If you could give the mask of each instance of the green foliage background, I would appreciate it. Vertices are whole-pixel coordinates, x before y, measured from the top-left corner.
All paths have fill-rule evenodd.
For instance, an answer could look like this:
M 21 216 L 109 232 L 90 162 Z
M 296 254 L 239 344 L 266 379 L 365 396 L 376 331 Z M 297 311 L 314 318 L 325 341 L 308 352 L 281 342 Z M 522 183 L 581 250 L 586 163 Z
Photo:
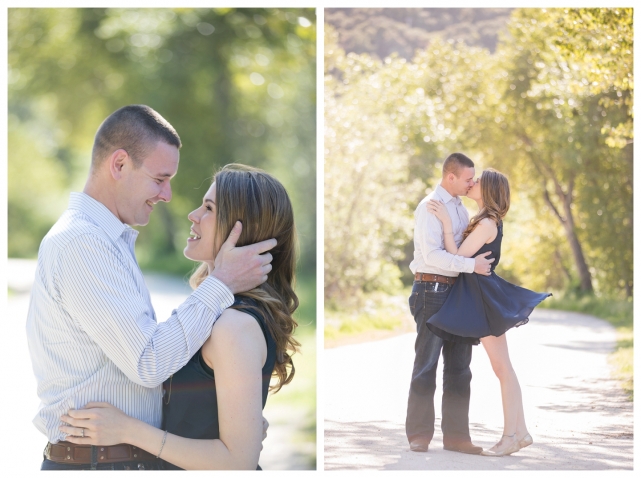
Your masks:
M 138 241 L 138 257 L 143 267 L 185 273 L 192 265 L 181 256 L 190 225 L 185 216 L 199 203 L 215 170 L 227 163 L 238 162 L 261 167 L 282 180 L 293 202 L 301 246 L 300 272 L 315 277 L 315 131 L 316 91 L 315 14 L 313 9 L 64 9 L 33 9 L 13 8 L 8 11 L 9 105 L 9 234 L 8 249 L 10 257 L 35 257 L 41 238 L 66 207 L 69 190 L 81 190 L 88 170 L 93 137 L 102 120 L 122 105 L 140 103 L 153 107 L 177 129 L 183 143 L 179 173 L 172 182 L 174 197 L 169 204 L 160 204 L 149 225 L 141 229 Z
M 334 22 L 343 26 L 338 30 L 325 26 L 325 294 L 327 305 L 349 303 L 372 290 L 398 291 L 402 283 L 411 284 L 413 210 L 425 193 L 439 182 L 441 161 L 452 151 L 463 151 L 476 161 L 478 173 L 490 165 L 509 174 L 512 191 L 512 206 L 505 223 L 505 237 L 499 275 L 534 290 L 584 294 L 631 300 L 633 288 L 632 262 L 633 52 L 632 9 L 512 9 L 493 51 L 468 38 L 459 42 L 455 29 L 444 29 L 455 38 L 431 36 L 427 46 L 418 47 L 409 33 L 396 35 L 404 41 L 401 53 L 380 57 L 381 48 L 372 38 L 381 38 L 382 29 L 366 28 L 344 16 Z M 383 16 L 396 23 L 406 9 L 360 11 L 359 21 L 383 26 Z M 441 9 L 422 9 L 407 27 L 428 29 L 430 15 L 442 15 Z M 344 34 L 354 43 L 342 42 Z M 402 56 L 410 48 L 413 56 Z M 357 213 L 349 217 L 349 207 Z M 468 201 L 471 212 L 477 208 Z

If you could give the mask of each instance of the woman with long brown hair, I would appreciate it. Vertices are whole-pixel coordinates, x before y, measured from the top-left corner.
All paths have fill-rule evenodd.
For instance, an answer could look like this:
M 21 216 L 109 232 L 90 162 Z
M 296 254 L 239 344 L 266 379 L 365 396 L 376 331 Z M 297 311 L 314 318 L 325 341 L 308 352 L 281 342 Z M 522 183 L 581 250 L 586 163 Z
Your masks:
M 500 278 L 494 271 L 500 260 L 500 251 L 503 232 L 503 220 L 510 207 L 510 191 L 507 177 L 496 170 L 486 169 L 466 195 L 477 202 L 479 211 L 471 220 L 463 235 L 463 241 L 459 248 L 455 243 L 452 231 L 452 222 L 443 203 L 432 200 L 427 204 L 428 210 L 437 216 L 443 225 L 445 250 L 450 253 L 466 257 L 473 257 L 491 251 L 494 259 L 489 276 L 462 273 L 458 276 L 442 308 L 428 319 L 427 326 L 433 333 L 446 340 L 477 344 L 482 343 L 490 359 L 493 369 L 500 381 L 504 416 L 504 427 L 502 439 L 489 450 L 481 453 L 490 456 L 502 456 L 511 454 L 533 443 L 532 436 L 528 433 L 524 418 L 521 390 L 509 357 L 505 332 L 511 328 L 526 324 L 533 309 L 551 293 L 538 293 L 519 287 Z
M 76 424 L 89 430 L 93 445 L 130 444 L 162 458 L 167 469 L 257 469 L 263 435 L 262 413 L 270 386 L 270 379 L 275 378 L 270 390 L 276 392 L 294 377 L 294 368 L 291 356 L 300 345 L 292 336 L 297 325 L 292 315 L 298 306 L 298 299 L 293 289 L 296 260 L 296 235 L 292 206 L 286 191 L 278 180 L 261 170 L 232 163 L 224 167 L 216 175 L 199 208 L 191 212 L 188 217 L 193 224 L 184 254 L 188 258 L 202 263 L 189 280 L 194 289 L 208 276 L 214 266 L 214 259 L 233 227 L 243 227 L 236 246 L 255 243 L 270 238 L 277 239 L 277 246 L 272 249 L 272 268 L 265 283 L 252 290 L 236 295 L 234 304 L 223 313 L 213 326 L 211 335 L 189 362 L 163 384 L 163 429 L 155 428 L 105 403 L 89 403 L 86 410 L 72 411 L 61 419 L 71 425 L 60 429 L 74 435 Z

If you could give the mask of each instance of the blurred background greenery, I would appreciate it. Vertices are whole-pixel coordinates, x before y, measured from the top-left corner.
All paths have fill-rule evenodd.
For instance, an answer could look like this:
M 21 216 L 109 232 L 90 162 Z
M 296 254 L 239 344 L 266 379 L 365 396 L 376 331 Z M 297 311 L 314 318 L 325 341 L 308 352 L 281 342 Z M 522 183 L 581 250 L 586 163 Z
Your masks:
M 191 227 L 186 215 L 200 203 L 216 169 L 233 161 L 260 167 L 277 177 L 286 187 L 293 203 L 300 244 L 297 290 L 301 297 L 298 336 L 305 346 L 296 368 L 302 371 L 295 381 L 305 381 L 303 391 L 295 391 L 293 400 L 305 404 L 304 439 L 315 441 L 315 434 L 316 212 L 316 20 L 314 8 L 265 9 L 251 8 L 194 9 L 16 8 L 8 9 L 8 175 L 8 253 L 10 258 L 36 258 L 40 241 L 66 207 L 70 191 L 81 191 L 88 171 L 93 137 L 99 125 L 110 113 L 127 104 L 149 104 L 175 127 L 183 142 L 179 172 L 172 181 L 173 199 L 169 204 L 160 203 L 148 226 L 141 228 L 136 251 L 142 270 L 185 276 L 194 266 L 181 255 Z M 309 467 L 315 467 L 315 448 L 307 458 Z
M 405 302 L 397 314 L 390 311 L 394 301 L 383 296 L 407 296 L 413 279 L 408 266 L 413 254 L 413 211 L 422 197 L 440 181 L 442 162 L 450 152 L 461 151 L 477 163 L 477 173 L 490 166 L 509 174 L 512 191 L 512 205 L 506 220 L 500 276 L 531 289 L 555 293 L 546 306 L 580 310 L 610 320 L 621 332 L 620 346 L 628 349 L 630 370 L 625 380 L 632 384 L 633 209 L 632 205 L 633 133 L 633 40 L 632 9 L 325 9 L 325 275 L 326 339 L 368 328 L 394 328 L 409 314 Z M 473 214 L 477 206 L 465 198 L 466 204 Z
M 9 256 L 14 257 L 35 257 L 42 237 L 65 208 L 69 191 L 81 189 L 87 174 L 93 137 L 103 119 L 122 105 L 137 103 L 148 104 L 162 114 L 177 130 L 182 140 L 180 172 L 172 182 L 174 199 L 156 214 L 149 225 L 141 230 L 138 255 L 142 266 L 184 272 L 191 267 L 181 254 L 190 224 L 185 217 L 201 200 L 215 169 L 233 161 L 263 168 L 283 181 L 292 198 L 301 240 L 301 270 L 313 274 L 315 262 L 315 13 L 310 9 L 9 9 Z M 39 207 L 33 207 L 33 198 L 38 198 Z

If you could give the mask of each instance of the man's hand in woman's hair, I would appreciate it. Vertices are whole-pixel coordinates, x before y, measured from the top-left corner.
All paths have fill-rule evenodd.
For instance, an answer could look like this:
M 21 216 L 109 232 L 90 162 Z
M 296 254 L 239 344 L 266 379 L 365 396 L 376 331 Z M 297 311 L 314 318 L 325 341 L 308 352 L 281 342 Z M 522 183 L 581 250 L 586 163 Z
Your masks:
M 274 248 L 277 244 L 276 239 L 269 239 L 258 243 L 240 247 L 235 247 L 242 230 L 242 224 L 237 221 L 228 238 L 223 244 L 215 259 L 211 275 L 222 281 L 234 294 L 250 290 L 265 282 L 268 274 L 272 268 L 271 264 L 272 256 L 268 251 Z

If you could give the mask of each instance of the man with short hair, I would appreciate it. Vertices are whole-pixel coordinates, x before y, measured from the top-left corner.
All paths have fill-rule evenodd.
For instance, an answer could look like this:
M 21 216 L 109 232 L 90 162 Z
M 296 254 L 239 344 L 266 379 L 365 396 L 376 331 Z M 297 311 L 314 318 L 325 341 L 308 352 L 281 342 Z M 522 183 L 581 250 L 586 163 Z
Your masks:
M 266 281 L 272 257 L 267 251 L 277 245 L 274 239 L 240 248 L 235 248 L 242 226 L 238 222 L 217 256 L 212 274 L 175 310 L 166 322 L 158 324 L 148 290 L 134 254 L 134 245 L 138 232 L 129 226 L 147 224 L 154 205 L 160 201 L 169 202 L 172 196 L 170 181 L 177 172 L 181 142 L 174 128 L 152 108 L 142 105 L 130 105 L 117 110 L 102 123 L 95 137 L 90 173 L 82 193 L 71 193 L 69 206 L 41 242 L 27 321 L 28 342 L 41 404 L 33 423 L 49 439 L 41 469 L 157 469 L 158 463 L 154 456 L 128 445 L 105 447 L 82 446 L 63 441 L 67 436 L 59 430 L 61 416 L 90 402 L 109 402 L 126 413 L 156 427 L 161 425 L 161 384 L 189 361 L 209 336 L 215 321 L 234 301 L 234 293 L 250 290 Z
M 445 204 L 452 219 L 454 238 L 457 244 L 462 243 L 462 235 L 469 222 L 469 215 L 459 196 L 465 196 L 474 184 L 474 162 L 462 153 L 453 153 L 444 161 L 442 179 L 439 185 L 421 201 L 415 211 L 414 260 L 409 264 L 415 279 L 409 302 L 411 312 L 416 322 L 418 335 L 415 344 L 415 358 L 409 395 L 406 423 L 406 431 L 411 451 L 426 452 L 434 433 L 434 395 L 436 387 L 436 373 L 439 356 L 443 349 L 443 387 L 441 428 L 443 433 L 443 443 L 446 450 L 475 454 L 481 453 L 482 448 L 472 444 L 469 432 L 469 410 L 472 345 L 444 340 L 432 333 L 426 325 L 427 319 L 437 312 L 444 303 L 459 273 L 476 273 L 489 276 L 491 259 L 486 258 L 489 252 L 471 259 L 448 253 L 444 247 L 443 223 L 427 210 L 426 203 L 431 199 L 440 200 Z

